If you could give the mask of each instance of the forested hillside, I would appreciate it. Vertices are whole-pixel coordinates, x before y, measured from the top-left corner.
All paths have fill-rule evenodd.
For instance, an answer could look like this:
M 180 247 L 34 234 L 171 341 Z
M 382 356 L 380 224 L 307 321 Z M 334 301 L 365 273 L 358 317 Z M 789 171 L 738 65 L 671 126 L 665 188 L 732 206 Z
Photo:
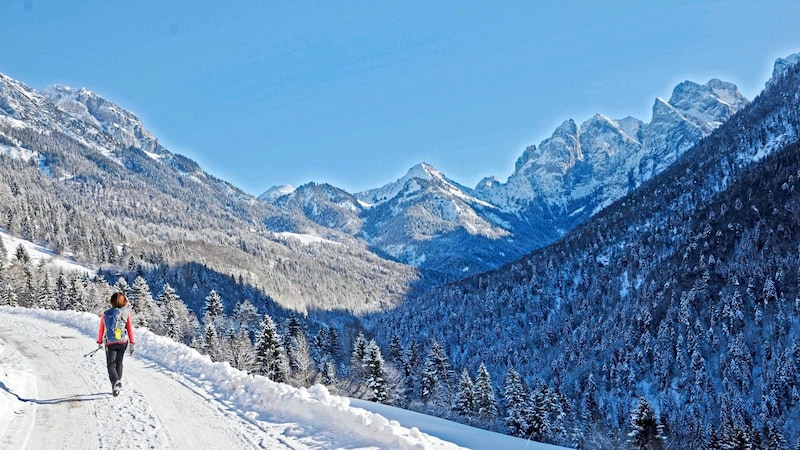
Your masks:
M 204 172 L 194 161 L 166 150 L 146 131 L 135 116 L 85 90 L 76 93 L 65 88 L 55 89 L 51 99 L 10 78 L 0 76 L 0 227 L 11 234 L 46 246 L 60 254 L 70 254 L 80 261 L 100 267 L 108 274 L 143 274 L 157 290 L 166 282 L 172 283 L 197 314 L 205 296 L 211 289 L 225 291 L 229 309 L 246 298 L 263 310 L 274 307 L 306 311 L 309 307 L 338 309 L 356 312 L 376 309 L 399 301 L 417 278 L 416 270 L 373 255 L 361 241 L 271 206 Z M 305 237 L 315 238 L 312 246 Z
M 798 287 L 800 216 L 800 71 L 796 66 L 775 81 L 749 105 L 662 174 L 608 208 L 553 245 L 494 272 L 444 287 L 409 301 L 392 313 L 374 316 L 367 326 L 388 343 L 396 333 L 405 349 L 414 341 L 435 341 L 444 348 L 455 368 L 475 373 L 484 363 L 496 384 L 518 373 L 527 389 L 528 412 L 520 416 L 531 428 L 518 427 L 511 432 L 532 432 L 546 440 L 589 448 L 620 448 L 630 439 L 631 418 L 651 414 L 649 439 L 666 448 L 784 448 L 800 439 L 800 400 L 797 370 L 800 366 L 800 293 Z M 555 408 L 541 408 L 543 398 L 550 398 Z

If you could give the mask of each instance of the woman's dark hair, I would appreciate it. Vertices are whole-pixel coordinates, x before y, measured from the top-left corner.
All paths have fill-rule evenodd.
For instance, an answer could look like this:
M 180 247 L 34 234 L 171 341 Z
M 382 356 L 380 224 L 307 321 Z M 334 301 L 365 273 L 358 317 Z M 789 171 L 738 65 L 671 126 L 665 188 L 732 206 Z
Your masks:
M 124 293 L 118 292 L 111 295 L 110 303 L 114 308 L 119 308 L 127 306 L 128 302 L 127 298 Z

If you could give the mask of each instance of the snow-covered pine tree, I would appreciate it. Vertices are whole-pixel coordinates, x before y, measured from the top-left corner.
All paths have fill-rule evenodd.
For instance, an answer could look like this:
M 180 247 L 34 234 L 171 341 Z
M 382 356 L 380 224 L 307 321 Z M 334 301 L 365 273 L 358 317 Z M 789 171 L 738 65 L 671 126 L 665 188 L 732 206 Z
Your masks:
M 335 327 L 331 325 L 328 328 L 327 336 L 328 340 L 327 348 L 329 353 L 333 359 L 333 361 L 339 361 L 339 359 L 343 357 L 342 352 L 342 344 L 340 338 L 340 334 Z
M 17 300 L 17 296 L 11 283 L 6 282 L 4 283 L 0 283 L 0 306 L 10 306 L 14 307 L 18 305 Z
M 412 338 L 409 344 L 403 351 L 401 357 L 401 363 L 399 366 L 401 379 L 398 386 L 399 392 L 398 400 L 405 408 L 419 399 L 420 372 L 419 367 L 420 362 L 419 347 L 416 340 Z
M 21 244 L 19 244 L 16 249 L 14 255 L 14 259 L 19 263 L 24 265 L 26 264 L 30 264 L 31 260 L 30 256 L 26 248 Z
M 454 410 L 456 414 L 464 419 L 467 423 L 471 423 L 477 413 L 475 405 L 474 388 L 474 384 L 467 368 L 464 368 L 461 373 L 454 401 Z
M 628 434 L 628 443 L 633 449 L 650 450 L 660 450 L 664 448 L 664 438 L 662 428 L 656 416 L 656 414 L 646 397 L 640 397 L 637 403 L 632 409 L 630 415 L 630 422 L 631 430 Z
M 365 376 L 363 368 L 363 362 L 366 355 L 367 344 L 368 344 L 363 332 L 359 332 L 354 340 L 350 360 L 350 374 L 353 379 L 360 380 L 364 378 Z
M 202 345 L 202 350 L 210 357 L 212 361 L 222 361 L 224 358 L 223 344 L 213 322 L 208 322 L 203 326 Z
M 505 424 L 509 434 L 520 437 L 527 437 L 528 431 L 528 425 L 526 421 L 527 399 L 527 394 L 523 383 L 519 375 L 513 367 L 510 367 L 505 378 L 503 388 L 503 396 L 505 411 Z
M 318 331 L 311 341 L 310 345 L 311 349 L 311 353 L 319 370 L 324 372 L 324 367 L 332 358 L 328 350 L 328 334 L 327 327 L 322 326 Z
M 421 387 L 420 398 L 427 406 L 431 413 L 444 415 L 451 412 L 451 400 L 450 383 L 453 376 L 453 372 L 448 358 L 444 350 L 438 342 L 434 338 L 430 349 L 422 366 Z
M 57 277 L 55 282 L 53 295 L 56 300 L 58 309 L 62 310 L 66 309 L 66 300 L 68 289 L 68 284 L 67 279 L 64 274 L 63 269 L 60 269 Z
M 374 339 L 368 342 L 362 364 L 365 377 L 365 382 L 371 393 L 369 400 L 372 401 L 385 404 L 391 404 L 388 391 L 387 374 L 384 365 L 384 361 L 380 349 Z
M 224 310 L 222 300 L 220 296 L 213 288 L 205 299 L 203 318 L 203 323 L 206 324 L 214 322 L 219 318 L 224 317 Z M 215 324 L 216 327 L 219 324 Z
M 300 320 L 295 312 L 291 311 L 286 321 L 286 331 L 289 337 L 294 338 L 300 336 L 301 333 L 305 335 L 306 328 L 304 323 Z
M 290 338 L 291 354 L 290 364 L 292 383 L 298 386 L 308 387 L 318 380 L 316 378 L 317 374 L 305 331 L 300 329 L 295 336 Z
M 274 322 L 269 315 L 265 315 L 262 321 L 256 344 L 256 353 L 257 373 L 263 375 L 276 382 L 283 382 L 287 381 L 289 370 L 289 364 L 281 344 L 281 339 Z
M 246 299 L 237 304 L 232 314 L 231 318 L 233 322 L 234 329 L 238 331 L 243 328 L 247 330 L 250 333 L 255 333 L 259 327 L 259 318 L 260 316 L 257 309 L 250 300 Z
M 148 284 L 143 277 L 137 276 L 134 280 L 130 295 L 131 307 L 133 311 L 133 321 L 135 326 L 140 326 L 149 328 L 153 330 L 157 329 L 161 320 L 161 316 L 153 298 Z
M 124 294 L 128 297 L 130 296 L 130 287 L 127 282 L 127 280 L 123 277 L 119 277 L 114 285 L 116 292 L 120 292 Z
M 167 336 L 178 342 L 183 342 L 188 338 L 191 328 L 188 309 L 180 297 L 168 283 L 165 282 L 162 293 L 157 300 L 163 319 L 163 324 L 162 333 Z
M 84 291 L 82 282 L 78 273 L 74 272 L 69 277 L 66 301 L 64 302 L 67 309 L 75 311 L 86 311 L 86 303 L 84 297 Z
M 773 422 L 771 422 L 766 425 L 764 434 L 766 442 L 765 448 L 769 450 L 788 450 L 788 446 L 785 438 L 779 427 Z
M 542 384 L 530 394 L 528 403 L 524 414 L 528 427 L 525 434 L 532 439 L 538 441 L 542 441 L 548 434 L 551 430 L 551 411 L 554 409 L 550 394 L 546 386 Z
M 490 375 L 484 363 L 479 367 L 475 382 L 475 403 L 477 418 L 491 427 L 499 415 L 499 410 Z
M 58 308 L 58 302 L 54 296 L 48 272 L 44 269 L 44 265 L 40 264 L 38 269 L 39 275 L 39 285 L 36 297 L 40 306 L 45 309 L 54 310 Z
M 399 337 L 397 334 L 393 334 L 390 340 L 390 342 L 386 357 L 387 361 L 393 364 L 397 367 L 402 367 L 403 363 L 403 357 L 404 351 Z
M 337 382 L 337 377 L 335 363 L 329 360 L 324 364 L 322 372 L 322 383 L 328 386 L 334 386 Z

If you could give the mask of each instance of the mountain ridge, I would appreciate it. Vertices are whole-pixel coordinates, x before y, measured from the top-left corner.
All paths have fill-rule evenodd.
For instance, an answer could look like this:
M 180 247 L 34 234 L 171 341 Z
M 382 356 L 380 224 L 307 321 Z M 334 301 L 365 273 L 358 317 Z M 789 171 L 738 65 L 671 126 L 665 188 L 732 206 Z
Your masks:
M 79 260 L 97 264 L 113 273 L 128 270 L 153 273 L 150 281 L 159 286 L 170 277 L 177 286 L 186 277 L 198 279 L 195 289 L 180 292 L 193 309 L 202 304 L 202 293 L 239 283 L 253 287 L 243 293 L 232 287 L 224 288 L 232 303 L 247 295 L 262 308 L 289 308 L 303 311 L 321 304 L 356 312 L 398 302 L 418 278 L 414 270 L 372 254 L 362 242 L 336 230 L 324 228 L 301 216 L 293 216 L 268 203 L 260 201 L 227 182 L 206 173 L 195 161 L 164 149 L 133 114 L 85 89 L 52 87 L 46 95 L 4 75 L 0 79 L 0 201 L 4 205 L 5 221 L 1 226 L 16 236 L 43 243 L 57 252 L 72 252 Z M 311 245 L 298 244 L 279 234 L 283 232 L 312 235 L 320 239 Z M 310 271 L 325 275 L 322 283 L 306 283 Z M 333 249 L 325 243 L 329 240 L 344 244 Z M 352 270 L 338 270 L 344 264 Z
M 686 80 L 675 87 L 669 101 L 656 98 L 650 124 L 632 117 L 615 120 L 598 113 L 580 124 L 572 119 L 566 120 L 538 146 L 529 146 L 517 160 L 514 171 L 503 184 L 494 177 L 486 177 L 473 190 L 447 178 L 441 171 L 424 162 L 414 166 L 402 177 L 383 186 L 353 194 L 363 204 L 338 214 L 351 216 L 348 234 L 363 240 L 377 253 L 424 270 L 442 274 L 444 280 L 451 280 L 499 267 L 551 242 L 669 166 L 685 151 L 748 103 L 735 85 L 715 78 L 703 85 Z M 260 199 L 285 206 L 292 201 L 264 193 Z M 310 220 L 324 226 L 314 215 L 296 210 Z M 285 191 L 282 196 L 298 195 L 296 191 Z M 337 206 L 326 204 L 329 214 Z

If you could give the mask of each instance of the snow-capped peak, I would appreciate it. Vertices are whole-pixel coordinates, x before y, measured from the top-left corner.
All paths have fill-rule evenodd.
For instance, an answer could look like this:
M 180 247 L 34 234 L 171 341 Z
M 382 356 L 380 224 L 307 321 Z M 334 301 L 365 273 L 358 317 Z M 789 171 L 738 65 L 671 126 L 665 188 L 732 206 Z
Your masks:
M 271 202 L 283 196 L 290 194 L 297 189 L 293 186 L 288 184 L 282 185 L 277 185 L 270 188 L 259 196 L 258 199 L 269 202 Z
M 372 205 L 379 204 L 392 199 L 400 193 L 405 187 L 410 180 L 418 179 L 427 181 L 440 180 L 453 185 L 443 174 L 428 163 L 423 162 L 410 168 L 404 176 L 396 181 L 379 188 L 360 192 L 355 196 L 364 203 Z
M 44 94 L 49 97 L 58 108 L 70 115 L 84 122 L 89 123 L 103 130 L 124 146 L 137 148 L 153 154 L 160 154 L 164 153 L 157 142 L 156 138 L 146 129 L 140 119 L 129 111 L 113 103 L 88 89 L 82 88 L 78 89 L 63 85 L 54 85 L 44 89 Z
M 767 81 L 766 85 L 769 86 L 782 75 L 791 67 L 799 63 L 800 63 L 800 53 L 796 53 L 783 58 L 778 58 L 775 62 L 771 79 Z

